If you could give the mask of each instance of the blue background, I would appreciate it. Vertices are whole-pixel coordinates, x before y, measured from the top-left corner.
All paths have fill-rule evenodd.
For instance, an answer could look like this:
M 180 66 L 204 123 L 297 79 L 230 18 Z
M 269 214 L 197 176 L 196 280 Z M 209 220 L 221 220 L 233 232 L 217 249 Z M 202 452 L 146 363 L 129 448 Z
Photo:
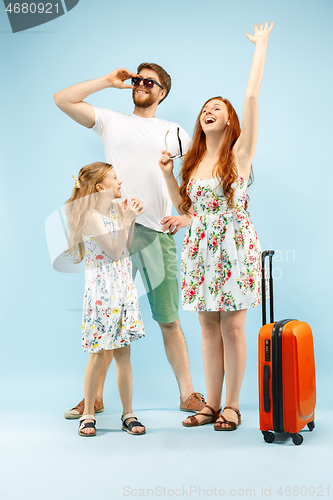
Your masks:
M 44 230 L 46 218 L 70 197 L 74 176 L 84 164 L 104 159 L 103 143 L 98 136 L 72 121 L 55 106 L 52 94 L 70 85 L 104 75 L 120 66 L 134 71 L 141 61 L 160 63 L 172 76 L 172 90 L 166 101 L 157 109 L 157 116 L 179 122 L 190 134 L 203 101 L 219 94 L 231 100 L 241 119 L 243 101 L 254 49 L 244 32 L 253 32 L 253 25 L 268 20 L 275 23 L 268 45 L 265 72 L 259 99 L 260 118 L 257 151 L 254 161 L 255 184 L 251 185 L 249 210 L 263 248 L 274 248 L 277 252 L 274 264 L 276 318 L 294 317 L 310 323 L 314 333 L 318 392 L 317 419 L 332 407 L 332 330 L 330 318 L 332 272 L 331 193 L 332 179 L 331 142 L 332 32 L 331 25 L 333 5 L 329 0 L 233 1 L 133 1 L 121 2 L 81 0 L 74 9 L 53 22 L 13 35 L 4 8 L 0 6 L 1 68 L 1 144 L 2 298 L 1 409 L 11 412 L 18 456 L 32 447 L 20 435 L 22 413 L 43 427 L 45 440 L 50 438 L 59 455 L 59 465 L 67 456 L 52 433 L 63 428 L 59 436 L 69 428 L 61 414 L 78 402 L 83 392 L 83 375 L 88 357 L 81 352 L 80 338 L 84 275 L 58 273 L 52 269 Z M 134 375 L 133 409 L 176 409 L 178 404 L 177 384 L 165 355 L 159 326 L 152 319 L 147 299 L 143 296 L 141 303 L 147 338 L 132 347 L 132 363 Z M 248 360 L 241 396 L 241 409 L 253 414 L 253 430 L 257 425 L 257 335 L 261 321 L 261 310 L 257 307 L 247 313 Z M 180 320 L 187 339 L 194 389 L 205 394 L 200 331 L 196 313 L 180 312 Z M 129 113 L 133 110 L 131 91 L 108 89 L 88 97 L 87 102 Z M 244 482 L 248 479 L 246 452 L 261 438 L 257 430 L 249 442 L 244 429 L 242 440 L 235 441 L 243 458 L 233 454 L 229 465 L 236 468 L 240 461 Z M 106 410 L 115 412 L 118 420 L 121 408 L 112 364 L 105 388 Z M 169 446 L 158 439 L 149 445 L 159 454 Z M 72 453 L 86 453 L 84 444 L 73 438 Z M 328 435 L 322 434 L 322 454 L 328 454 Z M 184 230 L 176 236 L 179 260 Z M 74 491 L 74 481 L 66 474 L 67 491 Z M 169 475 L 164 484 L 171 485 L 181 470 L 180 464 L 172 479 Z M 191 472 L 202 469 L 201 461 L 192 463 Z M 5 488 L 5 499 L 18 497 Z M 211 450 L 208 446 L 204 467 L 208 466 Z M 161 473 L 161 461 L 150 465 Z M 119 487 L 113 498 L 122 498 L 118 474 Z M 170 459 L 177 463 L 177 447 Z M 176 426 L 178 433 L 181 416 L 178 411 Z M 200 456 L 200 450 L 193 447 L 193 456 Z M 145 478 L 148 470 L 143 470 L 138 477 Z M 253 483 L 261 488 L 259 475 Z M 305 445 L 288 450 L 293 454 Z M 205 478 L 214 473 L 207 467 Z M 71 437 L 77 431 L 70 427 Z M 102 438 L 98 446 L 104 448 Z

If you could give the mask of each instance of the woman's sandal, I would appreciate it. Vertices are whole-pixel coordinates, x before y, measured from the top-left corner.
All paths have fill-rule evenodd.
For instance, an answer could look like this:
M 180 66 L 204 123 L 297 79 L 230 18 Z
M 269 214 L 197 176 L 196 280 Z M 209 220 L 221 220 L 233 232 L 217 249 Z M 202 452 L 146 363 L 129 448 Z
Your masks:
M 239 410 L 229 406 L 225 406 L 223 410 L 229 409 L 233 411 L 237 414 L 238 418 L 238 423 L 232 422 L 234 421 L 229 421 L 221 414 L 220 418 L 224 421 L 223 422 L 219 422 L 214 424 L 214 430 L 219 431 L 234 431 L 241 423 L 241 415 L 239 411 Z M 224 424 L 228 425 L 224 427 L 221 426 Z
M 212 413 L 212 414 L 203 413 L 201 412 L 195 414 L 197 415 L 186 417 L 191 419 L 189 424 L 184 422 L 183 420 L 182 425 L 186 427 L 190 427 L 199 426 L 216 422 L 216 421 L 219 417 L 220 416 L 221 408 L 217 411 L 213 409 L 213 408 L 206 404 L 203 409 L 206 407 L 210 409 Z M 195 417 L 199 415 L 207 416 L 208 418 L 200 422 Z
M 146 429 L 143 430 L 145 431 L 139 432 L 134 432 L 133 433 L 132 428 L 138 426 L 145 427 L 142 423 L 137 420 L 137 418 L 134 413 L 127 413 L 129 414 L 122 415 L 121 419 L 122 423 L 122 429 L 130 434 L 135 435 L 141 435 L 146 433 Z M 125 422 L 126 418 L 127 419 L 132 417 L 136 419 L 136 421 L 132 421 L 127 425 Z
M 83 437 L 89 437 L 96 436 L 96 424 L 96 420 L 94 415 L 85 415 L 79 418 L 80 426 L 79 424 L 78 434 Z M 95 431 L 94 433 L 83 433 L 82 430 L 86 428 L 93 428 Z M 94 421 L 95 422 L 90 422 L 84 423 L 84 421 L 89 419 L 93 419 Z

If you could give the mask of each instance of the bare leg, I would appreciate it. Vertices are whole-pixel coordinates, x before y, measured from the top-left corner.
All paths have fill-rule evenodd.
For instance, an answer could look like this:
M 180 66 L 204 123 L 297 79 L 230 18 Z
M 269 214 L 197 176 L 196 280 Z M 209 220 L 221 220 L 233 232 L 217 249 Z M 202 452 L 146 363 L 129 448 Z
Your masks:
M 242 310 L 229 312 L 221 312 L 220 317 L 221 333 L 224 346 L 224 365 L 225 369 L 226 399 L 225 406 L 231 406 L 239 410 L 239 397 L 245 369 L 246 361 L 246 341 L 244 327 L 245 325 L 246 309 Z M 222 413 L 226 419 L 233 422 L 238 422 L 236 413 L 231 410 L 226 410 Z M 221 418 L 219 421 L 222 427 L 226 427 Z
M 220 319 L 219 312 L 199 312 L 199 320 L 202 332 L 202 346 L 203 360 L 207 393 L 207 404 L 215 410 L 219 409 L 221 405 L 221 396 L 224 370 L 223 355 L 223 346 L 220 328 Z M 197 414 L 196 419 L 200 422 L 208 418 Z M 208 415 L 212 414 L 209 408 L 205 407 L 202 412 Z M 183 421 L 189 425 L 192 419 L 188 418 Z
M 107 373 L 108 370 L 113 358 L 113 349 L 109 349 L 111 350 L 106 350 L 102 351 L 103 353 L 103 368 L 100 377 L 98 386 L 97 391 L 96 399 L 101 400 L 103 396 L 104 385 Z
M 188 354 L 185 337 L 180 326 L 179 319 L 174 322 L 167 324 L 163 323 L 159 323 L 163 336 L 164 345 L 167 357 L 174 371 L 179 388 L 180 394 L 184 402 L 190 394 L 194 392 L 191 379 L 189 359 Z
M 130 360 L 130 345 L 120 348 L 114 349 L 114 357 L 116 365 L 117 373 L 117 381 L 119 393 L 122 402 L 123 410 L 123 415 L 128 413 L 132 413 L 132 372 Z M 143 432 L 145 428 L 140 426 L 137 426 L 132 429 L 133 432 Z M 132 421 L 136 419 L 132 417 L 125 420 L 128 425 Z
M 103 366 L 103 351 L 96 353 L 91 353 L 89 359 L 85 374 L 84 381 L 84 392 L 85 404 L 84 408 L 83 415 L 94 415 L 94 404 L 97 392 L 100 377 Z M 94 429 L 91 428 L 87 428 L 80 431 L 86 434 L 95 433 Z M 90 418 L 85 422 L 93 422 Z

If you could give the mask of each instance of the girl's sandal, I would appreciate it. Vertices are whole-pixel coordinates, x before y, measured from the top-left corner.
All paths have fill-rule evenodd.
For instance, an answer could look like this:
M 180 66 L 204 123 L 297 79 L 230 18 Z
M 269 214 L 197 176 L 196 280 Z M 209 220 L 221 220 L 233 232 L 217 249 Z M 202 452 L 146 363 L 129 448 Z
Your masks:
M 196 413 L 196 416 L 190 416 L 186 418 L 190 418 L 190 423 L 185 423 L 185 421 L 182 422 L 182 425 L 186 427 L 190 427 L 199 426 L 216 422 L 216 421 L 219 417 L 220 416 L 221 408 L 218 410 L 214 410 L 213 408 L 206 404 L 203 409 L 206 407 L 210 409 L 212 413 L 213 414 L 201 413 L 203 412 Z M 201 415 L 209 417 L 201 422 L 199 422 L 196 418 L 197 415 Z
M 232 421 L 228 421 L 222 414 L 220 417 L 223 421 L 224 422 L 219 422 L 214 424 L 214 430 L 219 431 L 234 431 L 241 423 L 241 415 L 239 411 L 239 410 L 229 406 L 225 406 L 223 410 L 229 409 L 233 411 L 237 414 L 238 418 L 238 423 L 236 423 Z M 226 424 L 225 428 L 221 425 Z
M 122 423 L 122 429 L 130 434 L 135 435 L 141 435 L 146 433 L 146 429 L 143 430 L 145 431 L 139 432 L 134 432 L 132 431 L 133 427 L 139 426 L 141 427 L 145 427 L 141 422 L 137 421 L 137 418 L 134 413 L 127 413 L 129 414 L 122 415 L 121 419 Z M 136 421 L 130 421 L 128 425 L 125 423 L 126 419 L 130 418 L 132 417 L 136 419 Z
M 78 434 L 83 437 L 89 437 L 96 436 L 96 424 L 96 420 L 94 415 L 85 415 L 79 418 L 80 426 L 79 424 Z M 93 428 L 95 431 L 94 433 L 83 433 L 82 430 L 86 428 Z M 90 422 L 84 423 L 84 421 L 89 419 L 93 419 L 94 421 L 95 422 Z

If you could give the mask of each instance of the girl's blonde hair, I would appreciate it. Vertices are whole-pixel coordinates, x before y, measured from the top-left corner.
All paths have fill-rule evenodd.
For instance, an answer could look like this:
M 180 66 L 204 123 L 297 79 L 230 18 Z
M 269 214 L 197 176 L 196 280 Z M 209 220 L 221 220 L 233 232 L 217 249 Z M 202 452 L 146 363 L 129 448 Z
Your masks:
M 72 258 L 73 263 L 80 263 L 83 259 L 85 250 L 82 238 L 82 233 L 88 219 L 94 209 L 99 209 L 101 200 L 95 185 L 100 183 L 104 178 L 109 170 L 113 168 L 110 164 L 102 162 L 96 162 L 85 166 L 80 170 L 78 178 L 78 185 L 81 187 L 74 187 L 71 198 L 67 200 L 64 211 L 67 217 L 67 225 L 69 232 L 69 245 L 64 254 Z

